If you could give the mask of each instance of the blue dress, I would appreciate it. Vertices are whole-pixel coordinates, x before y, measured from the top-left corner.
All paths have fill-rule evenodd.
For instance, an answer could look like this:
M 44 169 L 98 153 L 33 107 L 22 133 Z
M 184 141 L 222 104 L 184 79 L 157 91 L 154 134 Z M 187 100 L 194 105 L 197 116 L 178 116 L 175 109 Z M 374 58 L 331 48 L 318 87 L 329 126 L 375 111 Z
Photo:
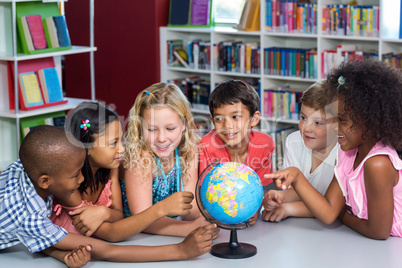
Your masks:
M 158 202 L 163 200 L 177 191 L 177 166 L 175 165 L 167 175 L 166 173 L 166 178 L 167 184 L 164 183 L 164 179 L 162 175 L 156 176 L 153 178 L 152 193 L 152 204 L 156 204 Z M 123 208 L 124 216 L 127 217 L 131 216 L 130 210 L 128 204 L 126 192 L 125 182 L 120 182 L 121 186 L 123 203 Z

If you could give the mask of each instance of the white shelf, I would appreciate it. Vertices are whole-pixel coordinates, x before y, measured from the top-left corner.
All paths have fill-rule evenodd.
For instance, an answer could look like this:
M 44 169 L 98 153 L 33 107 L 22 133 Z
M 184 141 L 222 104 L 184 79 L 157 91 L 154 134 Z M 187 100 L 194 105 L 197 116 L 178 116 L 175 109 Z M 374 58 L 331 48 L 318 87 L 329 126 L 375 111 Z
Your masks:
M 68 110 L 73 109 L 79 104 L 82 102 L 87 101 L 92 101 L 88 99 L 72 98 L 64 98 L 69 101 L 68 102 L 64 104 L 51 106 L 43 108 L 35 109 L 27 111 L 22 111 L 22 110 L 17 114 L 16 115 L 15 110 L 9 111 L 11 110 L 0 110 L 0 117 L 9 118 L 24 118 L 49 113 Z
M 58 56 L 75 54 L 93 52 L 91 51 L 95 51 L 98 49 L 96 47 L 74 46 L 73 45 L 72 49 L 57 51 L 44 53 L 34 54 L 29 55 L 27 54 L 20 53 L 15 57 L 11 55 L 0 55 L 0 60 L 3 61 L 21 61 L 34 59 L 52 57 Z

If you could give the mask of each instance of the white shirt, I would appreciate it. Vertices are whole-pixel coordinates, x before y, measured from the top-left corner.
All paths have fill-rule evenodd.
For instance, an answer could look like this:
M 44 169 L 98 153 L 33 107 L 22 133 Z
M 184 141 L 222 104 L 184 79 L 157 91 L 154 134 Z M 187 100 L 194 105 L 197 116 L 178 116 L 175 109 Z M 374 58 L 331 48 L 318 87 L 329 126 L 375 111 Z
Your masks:
M 284 156 L 284 163 L 283 168 L 291 167 L 291 166 L 299 168 L 306 178 L 314 188 L 324 195 L 329 185 L 333 178 L 334 174 L 335 161 L 338 153 L 339 145 L 337 142 L 336 144 L 327 157 L 314 171 L 313 173 L 310 173 L 311 169 L 312 159 L 312 150 L 307 148 L 304 144 L 303 140 L 301 136 L 300 131 L 296 131 L 287 136 L 285 147 Z

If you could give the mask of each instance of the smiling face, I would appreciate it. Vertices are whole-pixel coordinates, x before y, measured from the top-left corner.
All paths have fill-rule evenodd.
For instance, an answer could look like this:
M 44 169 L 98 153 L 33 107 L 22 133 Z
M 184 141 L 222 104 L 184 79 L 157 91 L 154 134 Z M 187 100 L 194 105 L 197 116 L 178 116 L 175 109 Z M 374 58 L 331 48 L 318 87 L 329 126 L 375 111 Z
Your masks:
M 260 114 L 257 110 L 251 119 L 250 113 L 246 106 L 239 102 L 239 103 L 230 104 L 226 104 L 214 110 L 214 116 L 211 118 L 214 124 L 216 131 L 218 135 L 230 150 L 231 147 L 240 147 L 248 145 L 248 137 L 250 129 L 259 123 Z
M 63 167 L 60 171 L 53 175 L 49 177 L 49 181 L 47 191 L 59 200 L 68 200 L 73 192 L 77 190 L 80 185 L 84 180 L 81 170 L 83 166 L 86 154 L 85 150 L 81 150 L 79 154 L 74 155 L 73 157 L 69 157 L 61 164 Z
M 122 129 L 119 121 L 116 120 L 106 125 L 104 132 L 99 134 L 95 138 L 94 144 L 92 148 L 88 149 L 89 160 L 92 168 L 95 169 L 103 168 L 110 169 L 118 168 L 121 160 L 121 158 L 124 152 L 124 148 L 122 142 Z
M 169 107 L 159 108 L 160 109 L 149 108 L 144 111 L 142 121 L 142 126 L 145 143 L 159 158 L 172 158 L 174 154 L 174 151 L 180 143 L 184 131 L 186 127 L 179 115 Z
M 344 151 L 350 150 L 360 146 L 365 143 L 363 139 L 363 134 L 361 129 L 357 125 L 353 125 L 353 122 L 345 110 L 344 103 L 341 99 L 337 99 L 337 105 L 334 105 L 334 111 L 336 111 L 338 122 L 338 143 L 340 144 L 340 148 Z
M 328 148 L 331 151 L 337 140 L 337 134 L 335 128 L 334 122 L 334 118 L 330 115 L 306 105 L 302 105 L 300 114 L 299 129 L 305 145 L 308 148 L 320 153 L 325 154 Z

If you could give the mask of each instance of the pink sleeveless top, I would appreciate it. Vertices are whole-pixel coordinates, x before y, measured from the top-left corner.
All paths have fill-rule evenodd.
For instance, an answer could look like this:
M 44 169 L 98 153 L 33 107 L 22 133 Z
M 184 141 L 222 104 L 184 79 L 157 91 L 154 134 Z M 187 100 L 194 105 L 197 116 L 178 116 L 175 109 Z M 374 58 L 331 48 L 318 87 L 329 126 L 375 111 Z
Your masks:
M 357 149 L 346 151 L 339 150 L 338 155 L 338 163 L 335 169 L 335 175 L 346 200 L 346 204 L 351 207 L 353 214 L 362 219 L 368 219 L 368 211 L 364 180 L 364 163 L 371 157 L 378 155 L 388 155 L 395 169 L 399 171 L 399 180 L 397 185 L 393 187 L 394 205 L 394 212 L 393 223 L 391 231 L 391 235 L 394 236 L 402 237 L 402 161 L 395 150 L 388 146 L 384 146 L 377 143 L 365 158 L 355 170 L 353 170 L 354 161 L 357 153 Z
M 53 212 L 50 218 L 53 223 L 65 229 L 66 231 L 82 235 L 82 233 L 77 229 L 75 227 L 72 223 L 72 218 L 62 209 L 65 208 L 72 210 L 82 207 L 84 203 L 90 206 L 99 206 L 104 205 L 102 206 L 110 207 L 112 203 L 110 197 L 112 193 L 110 187 L 111 189 L 111 179 L 106 184 L 97 201 L 94 205 L 92 202 L 85 201 L 84 199 L 79 206 L 75 207 L 64 207 L 57 203 L 53 201 Z

